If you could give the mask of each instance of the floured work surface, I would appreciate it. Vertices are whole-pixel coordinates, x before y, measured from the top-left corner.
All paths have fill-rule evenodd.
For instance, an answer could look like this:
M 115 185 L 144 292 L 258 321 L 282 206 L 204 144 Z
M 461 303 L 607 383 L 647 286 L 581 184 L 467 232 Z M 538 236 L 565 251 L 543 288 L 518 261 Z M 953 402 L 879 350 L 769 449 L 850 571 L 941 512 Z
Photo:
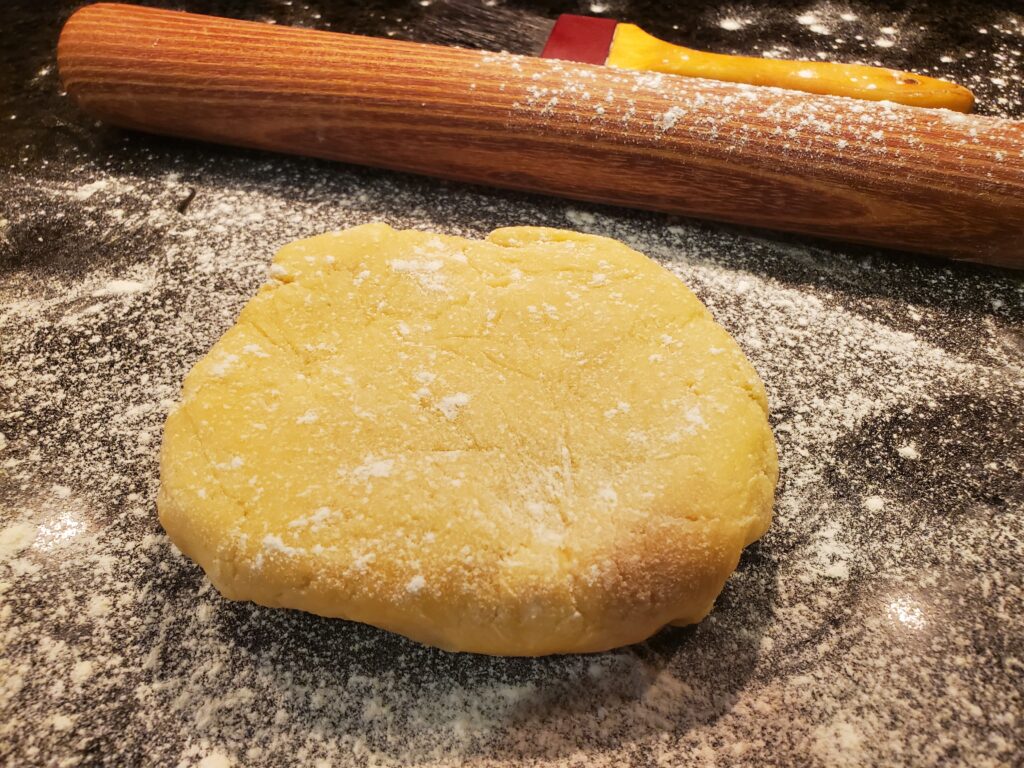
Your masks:
M 0 175 L 2 284 L 0 562 L 3 673 L 0 677 L 0 758 L 18 765 L 75 762 L 283 765 L 322 759 L 334 764 L 647 765 L 714 759 L 716 764 L 1019 763 L 1022 585 L 1022 324 L 1022 278 L 999 272 L 836 246 L 826 249 L 693 223 L 287 159 L 105 132 L 77 119 L 55 95 L 47 37 L 57 30 L 51 11 L 32 10 L 1 26 L 18 43 L 1 54 L 17 75 L 16 102 L 4 101 Z M 359 625 L 223 601 L 167 543 L 154 517 L 159 429 L 184 373 L 228 327 L 265 276 L 269 253 L 289 240 L 380 219 L 393 225 L 479 237 L 510 222 L 563 227 L 619 238 L 680 274 L 738 341 L 767 385 L 783 470 L 772 529 L 743 559 L 709 619 L 695 628 L 668 630 L 647 643 L 599 656 L 512 661 L 444 654 Z M 935 74 L 978 74 L 993 110 L 1020 114 L 1018 85 L 997 85 L 1022 44 L 1020 15 L 934 3 L 904 13 L 833 6 L 798 3 L 749 18 L 741 7 L 701 6 L 687 17 L 700 34 L 680 39 L 730 49 L 788 35 L 803 56 L 863 37 L 866 57 Z M 277 20 L 323 25 L 307 10 Z M 671 38 L 671 23 L 644 25 Z

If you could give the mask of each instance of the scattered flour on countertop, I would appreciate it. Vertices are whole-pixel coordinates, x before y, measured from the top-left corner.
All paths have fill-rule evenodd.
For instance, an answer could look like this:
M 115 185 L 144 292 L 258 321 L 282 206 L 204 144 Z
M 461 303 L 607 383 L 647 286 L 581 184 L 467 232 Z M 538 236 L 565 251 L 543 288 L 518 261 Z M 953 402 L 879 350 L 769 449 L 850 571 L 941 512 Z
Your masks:
M 871 512 L 880 512 L 884 507 L 884 499 L 877 495 L 870 495 L 864 501 L 864 507 Z
M 93 291 L 92 296 L 97 297 L 123 295 L 137 293 L 147 291 L 152 287 L 150 283 L 135 280 L 115 279 L 108 282 L 103 286 Z
M 21 189 L 27 203 L 3 212 L 13 230 L 58 212 L 95 222 L 83 247 L 92 257 L 69 270 L 53 270 L 29 301 L 13 280 L 0 284 L 0 429 L 10 442 L 0 456 L 5 498 L 0 513 L 0 625 L 5 669 L 0 678 L 0 742 L 20 728 L 19 763 L 87 755 L 81 746 L 115 722 L 123 733 L 160 734 L 122 762 L 200 765 L 303 764 L 537 766 L 786 762 L 841 753 L 855 764 L 939 763 L 960 751 L 1009 762 L 1015 725 L 993 714 L 1019 712 L 1019 700 L 992 670 L 999 665 L 974 646 L 991 626 L 1019 627 L 1020 579 L 996 558 L 980 575 L 971 558 L 1020 547 L 1021 523 L 1013 514 L 993 514 L 980 495 L 918 499 L 902 476 L 961 463 L 942 491 L 960 495 L 972 473 L 987 472 L 986 489 L 1008 488 L 1021 473 L 1019 452 L 946 457 L 927 432 L 932 416 L 953 419 L 961 396 L 1012 406 L 1022 402 L 1021 363 L 1014 336 L 1024 295 L 1019 281 L 913 260 L 820 250 L 651 215 L 608 210 L 298 161 L 212 152 L 206 165 L 143 156 L 132 169 L 85 167 L 77 180 L 33 186 L 23 177 L 0 182 L 0 192 Z M 736 338 L 766 381 L 780 453 L 782 479 L 773 528 L 741 565 L 710 617 L 693 630 L 670 630 L 646 644 L 595 656 L 516 660 L 446 655 L 363 626 L 226 601 L 168 541 L 155 520 L 159 442 L 156 438 L 187 370 L 229 326 L 262 282 L 273 250 L 291 240 L 377 219 L 399 226 L 479 237 L 510 222 L 570 227 L 618 238 L 654 257 L 685 280 Z M 98 302 L 92 292 L 128 279 L 147 287 Z M 909 635 L 930 621 L 943 626 L 941 648 Z M 436 403 L 448 419 L 470 403 L 468 393 L 455 393 Z M 391 458 L 367 457 L 365 479 L 388 476 Z M 965 307 L 990 306 L 964 337 Z M 426 256 L 410 277 L 442 276 Z M 911 441 L 928 461 L 909 461 L 898 452 Z M 375 552 L 353 554 L 353 567 L 370 570 Z M 129 247 L 103 245 L 124 230 L 135 233 Z M 837 34 L 841 22 L 815 6 L 819 21 Z M 66 718 L 66 730 L 33 729 L 57 717 Z M 271 536 L 268 558 L 292 548 Z M 191 188 L 197 192 L 183 215 L 176 209 Z M 916 322 L 906 316 L 908 301 L 922 313 Z M 864 474 L 868 462 L 889 472 Z
M 734 31 L 742 29 L 748 22 L 743 19 L 735 17 L 727 17 L 720 20 L 718 24 L 719 27 L 725 30 Z
M 0 562 L 6 561 L 17 555 L 30 546 L 36 537 L 37 530 L 35 525 L 25 522 L 13 522 L 0 530 Z
M 231 768 L 235 764 L 228 755 L 218 750 L 207 754 L 198 763 L 197 768 Z
M 898 452 L 901 457 L 912 460 L 920 459 L 921 456 L 914 442 L 911 442 L 898 448 Z
M 97 192 L 101 191 L 107 188 L 109 184 L 109 180 L 104 178 L 79 186 L 72 194 L 75 199 L 84 201 L 87 200 Z

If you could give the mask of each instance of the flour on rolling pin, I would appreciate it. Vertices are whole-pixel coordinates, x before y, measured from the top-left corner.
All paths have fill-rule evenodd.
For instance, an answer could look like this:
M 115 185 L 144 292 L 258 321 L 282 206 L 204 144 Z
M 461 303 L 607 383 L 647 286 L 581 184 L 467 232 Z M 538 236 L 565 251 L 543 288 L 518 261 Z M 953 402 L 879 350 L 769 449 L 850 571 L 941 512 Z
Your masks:
M 782 148 L 789 153 L 809 152 L 825 157 L 832 155 L 823 151 L 822 140 L 832 137 L 840 154 L 854 143 L 854 149 L 878 155 L 925 148 L 927 138 L 923 126 L 960 130 L 965 125 L 971 125 L 966 135 L 958 138 L 956 145 L 962 149 L 955 157 L 963 164 L 969 162 L 969 148 L 979 148 L 997 162 L 1006 159 L 1005 151 L 987 148 L 986 138 L 998 141 L 1020 139 L 1021 124 L 994 118 L 986 118 L 945 110 L 930 110 L 931 121 L 921 122 L 922 111 L 890 103 L 860 104 L 844 98 L 815 98 L 798 103 L 774 101 L 769 95 L 792 96 L 788 90 L 688 78 L 685 94 L 673 91 L 679 81 L 675 76 L 642 71 L 614 70 L 600 76 L 591 69 L 581 70 L 570 64 L 554 64 L 551 71 L 562 75 L 562 82 L 553 87 L 528 87 L 526 100 L 512 103 L 514 111 L 545 115 L 560 106 L 578 111 L 581 122 L 627 125 L 640 134 L 660 135 L 679 125 L 689 127 L 695 125 L 721 141 L 732 140 L 741 146 L 766 134 L 786 136 Z M 666 108 L 652 120 L 639 118 L 636 95 L 663 99 Z M 528 58 L 506 53 L 487 53 L 484 62 L 505 61 L 516 70 L 516 60 Z M 619 90 L 601 89 L 606 80 L 626 88 L 627 94 L 624 101 Z M 716 115 L 710 108 L 719 104 L 732 108 Z M 1018 156 L 1024 157 L 1024 145 L 1017 148 Z M 471 82 L 471 91 L 480 87 Z

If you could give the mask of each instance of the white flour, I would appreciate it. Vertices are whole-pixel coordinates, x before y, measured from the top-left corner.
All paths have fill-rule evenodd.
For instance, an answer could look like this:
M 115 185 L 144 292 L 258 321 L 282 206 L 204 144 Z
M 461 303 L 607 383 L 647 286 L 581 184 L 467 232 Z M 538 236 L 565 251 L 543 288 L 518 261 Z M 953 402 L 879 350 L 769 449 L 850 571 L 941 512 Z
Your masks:
M 109 162 L 85 163 L 73 183 L 48 181 L 45 169 L 0 179 L 0 199 L 19 201 L 0 216 L 0 246 L 25 255 L 0 280 L 0 756 L 14 764 L 311 765 L 859 765 L 956 763 L 1013 764 L 1020 752 L 1024 534 L 1020 414 L 1024 408 L 1024 286 L 1018 277 L 842 247 L 827 251 L 712 226 L 299 161 L 187 149 L 135 139 L 128 164 L 116 146 Z M 657 259 L 685 280 L 740 342 L 767 384 L 783 471 L 773 527 L 747 554 L 710 617 L 696 628 L 668 630 L 643 645 L 590 657 L 499 659 L 443 654 L 358 625 L 227 602 L 168 542 L 155 519 L 160 430 L 186 370 L 214 343 L 265 278 L 272 251 L 290 240 L 373 220 L 473 237 L 512 223 L 560 226 L 616 237 Z M 852 14 L 839 3 L 813 3 L 798 20 L 826 55 L 854 50 L 866 60 L 914 43 L 920 33 L 895 13 Z M 994 70 L 977 85 L 999 110 L 1020 111 L 1020 18 L 1011 14 L 989 30 L 990 51 L 951 51 L 920 69 L 927 74 L 954 74 L 958 56 L 991 55 Z M 723 34 L 760 23 L 748 4 L 723 4 L 713 18 Z M 82 259 L 52 263 L 38 221 L 65 221 L 60 253 L 81 252 Z M 601 100 L 573 82 L 559 93 L 536 93 L 538 110 L 555 98 Z M 377 478 L 393 470 L 387 457 L 370 457 L 354 472 Z M 439 407 L 458 413 L 464 394 L 440 393 Z M 436 279 L 428 253 L 415 269 L 428 284 Z M 666 106 L 665 130 L 686 118 Z M 304 523 L 322 525 L 333 511 L 324 509 Z M 782 44 L 757 54 L 792 55 Z
M 643 752 L 674 763 L 726 749 L 727 762 L 756 762 L 758 754 L 840 756 L 854 764 L 941 753 L 952 743 L 998 755 L 999 744 L 981 743 L 964 707 L 985 701 L 982 719 L 1020 707 L 1007 690 L 970 675 L 953 692 L 901 649 L 950 612 L 952 595 L 933 589 L 930 574 L 959 568 L 982 536 L 1020 542 L 1020 519 L 992 519 L 980 531 L 972 516 L 945 521 L 941 541 L 920 540 L 918 500 L 859 476 L 849 440 L 868 424 L 895 414 L 928 414 L 959 393 L 1022 402 L 1019 356 L 1008 361 L 1003 344 L 1022 301 L 1021 284 L 964 269 L 951 281 L 940 265 L 873 256 L 840 256 L 643 214 L 608 215 L 547 200 L 486 196 L 416 181 L 354 175 L 334 166 L 308 177 L 283 161 L 256 160 L 253 184 L 231 181 L 239 161 L 200 183 L 170 174 L 149 185 L 123 174 L 41 189 L 38 205 L 59 207 L 81 198 L 82 214 L 101 233 L 124 225 L 157 230 L 161 236 L 137 255 L 77 272 L 48 274 L 43 301 L 19 301 L 14 281 L 3 287 L 5 432 L 10 442 L 0 458 L 10 483 L 34 491 L 32 506 L 5 512 L 0 589 L 13 596 L 47 579 L 52 601 L 3 613 L 4 645 L 48 662 L 9 664 L 2 692 L 8 729 L 49 718 L 58 745 L 89 737 L 98 719 L 119 712 L 127 728 L 176 735 L 148 745 L 149 757 L 209 765 L 326 760 L 328 764 L 496 765 L 503 760 L 621 765 Z M 783 470 L 775 524 L 749 565 L 740 567 L 712 617 L 695 630 L 670 633 L 642 647 L 587 658 L 496 660 L 445 655 L 354 625 L 225 602 L 168 544 L 154 519 L 157 445 L 162 419 L 186 370 L 213 342 L 264 278 L 273 248 L 292 239 L 379 218 L 393 224 L 478 236 L 497 226 L 522 222 L 563 226 L 617 237 L 663 262 L 691 285 L 747 351 L 769 387 Z M 964 349 L 945 336 L 950 321 L 934 301 L 961 301 L 969 295 L 994 308 L 973 322 L 977 342 Z M 906 434 L 875 462 L 929 464 L 932 438 L 911 420 Z M 1003 602 L 991 619 L 1009 622 L 1021 590 L 997 571 Z M 189 185 L 199 190 L 184 216 L 174 209 Z M 148 209 L 131 209 L 128 197 L 152 195 Z M 997 456 L 1006 473 L 1021 471 L 1013 456 Z M 372 456 L 365 472 L 383 474 L 384 460 Z M 936 566 L 915 567 L 923 546 Z M 969 637 L 972 618 L 951 637 Z M 897 722 L 904 728 L 900 740 L 887 736 Z M 787 741 L 776 738 L 783 711 Z M 891 295 L 893 281 L 912 293 Z

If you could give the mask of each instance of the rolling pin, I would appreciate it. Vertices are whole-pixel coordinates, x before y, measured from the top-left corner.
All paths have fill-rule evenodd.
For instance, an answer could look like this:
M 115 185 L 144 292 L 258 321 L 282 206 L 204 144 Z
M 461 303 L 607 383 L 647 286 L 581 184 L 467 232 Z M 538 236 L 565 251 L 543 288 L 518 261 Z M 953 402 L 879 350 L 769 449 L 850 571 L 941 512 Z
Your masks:
M 116 4 L 97 4 L 77 10 L 66 23 L 58 43 L 58 66 L 66 90 L 85 112 L 111 124 L 156 133 L 330 159 L 481 184 L 792 232 L 1024 269 L 1024 129 L 1023 123 L 956 113 L 606 67 L 300 29 Z

